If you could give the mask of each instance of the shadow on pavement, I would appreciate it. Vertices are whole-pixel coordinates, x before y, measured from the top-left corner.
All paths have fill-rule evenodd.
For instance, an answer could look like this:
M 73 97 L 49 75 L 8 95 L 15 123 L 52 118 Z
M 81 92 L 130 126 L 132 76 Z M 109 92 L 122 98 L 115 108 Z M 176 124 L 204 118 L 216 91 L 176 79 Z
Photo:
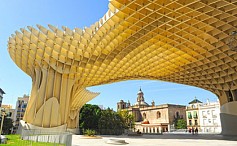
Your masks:
M 224 136 L 220 134 L 200 134 L 196 135 L 188 134 L 172 134 L 168 133 L 170 134 L 156 135 L 148 135 L 144 134 L 141 136 L 132 136 L 122 135 L 118 136 L 110 135 L 102 135 L 102 137 L 108 137 L 106 138 L 113 137 L 120 138 L 124 138 L 141 139 L 181 139 L 179 140 L 185 139 L 202 140 L 224 140 L 233 141 L 237 141 L 237 136 Z

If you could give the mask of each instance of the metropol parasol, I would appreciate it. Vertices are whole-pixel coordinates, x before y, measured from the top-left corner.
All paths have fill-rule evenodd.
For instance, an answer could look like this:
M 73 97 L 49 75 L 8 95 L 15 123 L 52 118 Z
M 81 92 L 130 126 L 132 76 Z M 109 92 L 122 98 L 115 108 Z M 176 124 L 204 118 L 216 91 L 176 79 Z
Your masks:
M 9 54 L 16 65 L 32 78 L 32 88 L 30 100 L 28 104 L 24 119 L 31 127 L 62 129 L 64 128 L 74 130 L 78 129 L 79 110 L 84 104 L 95 97 L 99 94 L 88 91 L 86 87 L 110 83 L 124 80 L 141 79 L 161 80 L 199 87 L 208 90 L 217 95 L 220 101 L 221 107 L 222 134 L 227 135 L 237 135 L 237 51 L 236 33 L 237 27 L 237 1 L 233 0 L 111 0 L 109 4 L 109 8 L 107 12 L 99 21 L 87 28 L 82 29 L 76 28 L 72 30 L 67 27 L 57 28 L 51 25 L 47 27 L 39 25 L 18 31 L 9 38 L 8 47 Z

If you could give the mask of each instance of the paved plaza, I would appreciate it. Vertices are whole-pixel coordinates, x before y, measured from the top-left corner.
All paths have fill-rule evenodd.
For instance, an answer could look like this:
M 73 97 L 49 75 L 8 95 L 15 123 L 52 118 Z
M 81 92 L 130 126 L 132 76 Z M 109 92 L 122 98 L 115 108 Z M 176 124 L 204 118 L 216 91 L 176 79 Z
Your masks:
M 72 145 L 75 146 L 105 146 L 114 145 L 112 144 L 107 144 L 106 142 L 111 139 L 121 140 L 125 140 L 126 144 L 123 145 L 130 146 L 237 146 L 237 137 L 229 137 L 220 135 L 208 134 L 201 134 L 197 135 L 187 134 L 164 134 L 162 135 L 153 135 L 133 136 L 128 136 L 124 135 L 120 136 L 107 136 L 109 135 L 100 136 L 103 138 L 99 139 L 85 139 L 80 135 L 73 135 Z

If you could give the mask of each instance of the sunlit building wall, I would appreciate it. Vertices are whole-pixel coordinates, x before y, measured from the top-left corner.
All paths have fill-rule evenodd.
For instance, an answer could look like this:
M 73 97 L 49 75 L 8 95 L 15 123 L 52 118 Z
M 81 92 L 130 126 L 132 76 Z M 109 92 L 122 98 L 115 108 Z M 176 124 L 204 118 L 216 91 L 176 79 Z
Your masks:
M 16 103 L 16 105 L 14 117 L 14 131 L 15 131 L 17 130 L 19 125 L 19 121 L 23 119 L 25 113 L 29 98 L 29 95 L 23 95 L 23 97 L 18 97 L 18 99 Z
M 196 100 L 196 96 L 195 99 L 193 101 L 189 102 L 189 104 L 186 108 L 186 112 L 187 118 L 186 116 L 187 120 L 186 118 L 187 124 L 187 128 L 190 132 L 191 129 L 195 129 L 198 128 L 198 130 L 200 126 L 199 111 L 198 113 L 199 106 L 203 103 L 197 99 Z
M 137 100 L 132 106 L 129 101 L 127 102 L 122 101 L 124 100 L 120 100 L 117 104 L 117 110 L 126 110 L 135 117 L 135 128 L 136 132 L 138 130 L 143 133 L 154 133 L 168 132 L 172 130 L 174 126 L 174 121 L 178 119 L 186 119 L 186 115 L 185 110 L 186 110 L 186 106 L 181 105 L 169 104 L 165 104 L 155 105 L 155 101 L 152 101 L 150 106 L 147 102 L 145 102 L 144 94 L 141 89 L 140 89 L 137 94 Z
M 13 121 L 14 117 L 15 109 L 12 108 L 12 105 L 2 105 L 2 107 L 1 107 L 4 112 L 5 112 L 7 118 L 11 118 Z
M 219 101 L 215 102 L 209 102 L 208 100 L 208 102 L 199 106 L 200 124 L 200 129 L 202 132 L 219 133 L 221 132 L 220 112 L 220 106 Z
M 190 102 L 188 106 L 186 107 L 187 121 L 187 127 L 189 131 L 193 128 L 196 129 L 197 127 L 199 132 L 212 133 L 220 133 L 221 131 L 220 112 L 220 106 L 219 101 L 215 102 L 209 102 L 209 100 L 205 103 L 203 103 L 197 99 L 195 98 L 194 100 Z

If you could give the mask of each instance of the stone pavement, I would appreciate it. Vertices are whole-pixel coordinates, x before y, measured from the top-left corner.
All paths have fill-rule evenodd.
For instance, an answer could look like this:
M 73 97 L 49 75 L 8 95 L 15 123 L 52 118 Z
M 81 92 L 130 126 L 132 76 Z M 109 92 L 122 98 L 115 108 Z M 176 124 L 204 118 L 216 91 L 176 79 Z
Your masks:
M 117 139 L 124 140 L 128 143 L 123 145 L 128 146 L 237 146 L 237 136 L 233 136 L 229 137 L 220 135 L 210 134 L 201 134 L 197 135 L 187 134 L 165 134 L 161 135 L 153 135 L 133 136 L 128 136 L 124 135 L 118 136 L 113 136 L 103 135 L 101 139 L 83 139 L 81 135 L 73 135 L 72 144 L 72 146 L 105 146 L 114 145 L 105 143 L 110 139 Z

